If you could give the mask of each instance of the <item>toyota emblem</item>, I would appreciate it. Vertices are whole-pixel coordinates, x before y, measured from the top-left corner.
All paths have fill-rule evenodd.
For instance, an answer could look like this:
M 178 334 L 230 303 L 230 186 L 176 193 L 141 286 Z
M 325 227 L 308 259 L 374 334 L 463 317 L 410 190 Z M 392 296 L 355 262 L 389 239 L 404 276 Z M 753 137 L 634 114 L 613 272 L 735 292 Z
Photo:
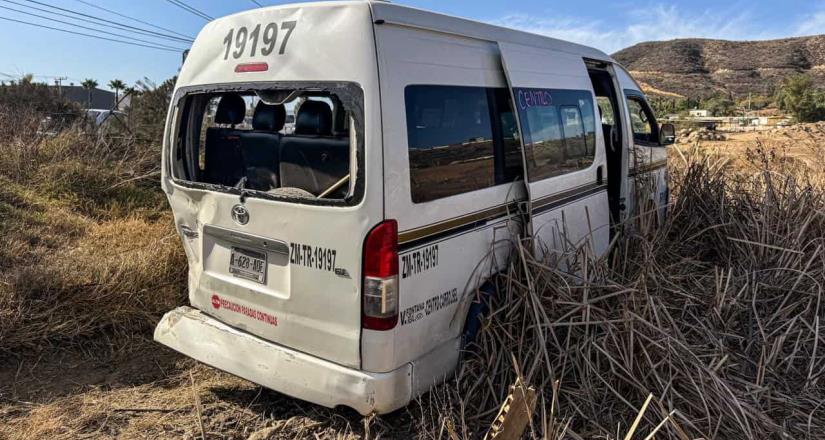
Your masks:
M 249 213 L 246 207 L 242 205 L 238 204 L 233 207 L 231 213 L 232 218 L 237 224 L 242 225 L 246 225 L 249 221 Z

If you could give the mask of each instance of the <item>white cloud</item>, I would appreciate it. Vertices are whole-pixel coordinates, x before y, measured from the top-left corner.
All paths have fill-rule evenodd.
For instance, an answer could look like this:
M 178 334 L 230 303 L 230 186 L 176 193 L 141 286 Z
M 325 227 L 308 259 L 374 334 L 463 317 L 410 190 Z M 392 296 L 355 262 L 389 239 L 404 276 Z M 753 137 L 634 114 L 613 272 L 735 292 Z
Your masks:
M 643 41 L 654 41 L 681 38 L 706 38 L 738 40 L 771 39 L 779 36 L 756 27 L 747 12 L 719 9 L 697 13 L 688 13 L 673 6 L 658 5 L 651 8 L 630 11 L 625 18 L 623 26 L 617 26 L 603 20 L 587 21 L 564 17 L 550 18 L 521 14 L 512 14 L 490 22 L 491 23 L 592 46 L 610 53 Z

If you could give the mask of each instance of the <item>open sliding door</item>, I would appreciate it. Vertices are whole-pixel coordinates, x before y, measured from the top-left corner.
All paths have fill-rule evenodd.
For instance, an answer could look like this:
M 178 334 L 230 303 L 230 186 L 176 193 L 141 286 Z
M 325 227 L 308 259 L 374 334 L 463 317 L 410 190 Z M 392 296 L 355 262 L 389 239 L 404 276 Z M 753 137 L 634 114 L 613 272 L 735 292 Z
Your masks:
M 528 218 L 527 232 L 534 237 L 534 251 L 538 257 L 557 260 L 579 246 L 586 245 L 599 255 L 606 250 L 609 242 L 609 210 L 607 193 L 606 162 L 603 136 L 597 125 L 600 117 L 585 63 L 581 57 L 566 52 L 507 43 L 499 43 L 503 66 L 512 94 L 521 136 L 524 170 L 528 195 Z M 572 261 L 565 257 L 561 261 L 565 268 Z

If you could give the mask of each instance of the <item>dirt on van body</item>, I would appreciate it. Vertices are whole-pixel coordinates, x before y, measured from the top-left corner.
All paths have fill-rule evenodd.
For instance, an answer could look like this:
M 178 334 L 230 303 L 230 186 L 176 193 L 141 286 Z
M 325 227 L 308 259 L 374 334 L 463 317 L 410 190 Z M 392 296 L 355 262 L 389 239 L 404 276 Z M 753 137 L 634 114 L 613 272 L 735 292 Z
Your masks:
M 744 320 L 749 304 L 736 303 L 747 294 L 724 289 L 725 283 L 787 293 L 788 303 L 769 305 L 778 314 L 808 300 L 811 283 L 802 272 L 822 276 L 822 254 L 807 248 L 787 249 L 787 265 L 802 251 L 810 263 L 795 277 L 773 277 L 765 288 L 766 279 L 737 271 L 773 261 L 763 255 L 784 251 L 758 245 L 760 237 L 738 238 L 739 259 L 753 246 L 754 261 L 725 262 L 716 238 L 703 235 L 753 219 L 737 211 L 734 216 L 703 210 L 701 216 L 712 225 L 685 239 L 679 249 L 661 247 L 679 237 L 640 238 L 641 248 L 613 259 L 627 266 L 639 265 L 648 275 L 614 280 L 612 296 L 631 291 L 628 301 L 651 303 L 646 310 L 688 309 L 706 299 L 712 283 L 721 294 L 706 318 L 715 322 L 661 323 L 674 333 L 666 340 L 647 332 L 617 330 L 620 319 L 598 305 L 601 286 L 593 286 L 592 297 L 567 299 L 551 302 L 541 298 L 553 327 L 585 330 L 567 333 L 570 352 L 553 352 L 551 361 L 536 355 L 525 322 L 511 316 L 490 321 L 480 354 L 471 358 L 460 382 L 453 381 L 392 415 L 365 418 L 348 409 L 327 409 L 286 396 L 199 364 L 151 341 L 152 328 L 164 311 L 185 302 L 185 260 L 156 176 L 157 153 L 111 141 L 106 148 L 83 133 L 69 132 L 47 139 L 2 139 L 0 159 L 0 439 L 154 438 L 263 439 L 322 438 L 475 438 L 489 425 L 514 374 L 513 363 L 534 378 L 551 376 L 529 371 L 548 362 L 583 374 L 572 383 L 566 378 L 553 393 L 553 383 L 533 383 L 543 389 L 531 432 L 551 438 L 623 438 L 649 392 L 655 396 L 650 410 L 641 417 L 635 439 L 652 432 L 661 421 L 657 438 L 809 438 L 818 438 L 825 426 L 819 406 L 823 401 L 821 361 L 825 351 L 814 342 L 825 334 L 822 311 L 799 310 L 790 326 L 770 327 L 778 339 L 768 345 L 753 342 L 765 328 L 759 312 Z M 765 161 L 792 162 L 813 181 L 814 206 L 796 206 L 810 223 L 797 226 L 801 238 L 822 233 L 822 184 L 825 180 L 825 126 L 803 125 L 755 133 L 726 133 L 724 141 L 700 141 L 701 153 L 693 143 L 680 142 L 670 149 L 675 186 L 681 185 L 687 156 L 702 154 L 707 165 L 738 179 L 758 174 Z M 767 217 L 761 233 L 787 236 L 786 224 L 772 224 Z M 712 334 L 721 338 L 699 347 L 695 333 L 705 339 Z M 690 200 L 713 199 L 716 186 Z M 653 281 L 661 284 L 661 298 L 649 295 Z M 511 292 L 520 292 L 524 281 L 514 277 Z M 627 336 L 640 339 L 617 352 Z M 681 213 L 721 206 L 709 203 Z M 651 368 L 643 356 L 660 356 Z M 656 382 L 666 377 L 679 377 L 681 382 Z M 698 241 L 709 243 L 702 249 L 688 247 Z M 757 284 L 740 284 L 751 275 Z M 776 268 L 760 267 L 758 273 Z

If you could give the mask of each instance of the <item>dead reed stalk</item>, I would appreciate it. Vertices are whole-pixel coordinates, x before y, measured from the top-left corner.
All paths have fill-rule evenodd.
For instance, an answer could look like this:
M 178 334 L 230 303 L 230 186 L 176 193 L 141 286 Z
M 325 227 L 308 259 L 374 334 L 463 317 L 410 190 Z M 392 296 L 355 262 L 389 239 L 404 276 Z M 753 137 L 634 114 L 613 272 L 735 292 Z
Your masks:
M 422 404 L 420 429 L 423 437 L 444 438 L 443 426 L 460 427 L 464 439 L 484 435 L 517 375 L 513 358 L 529 384 L 539 390 L 541 410 L 526 433 L 531 438 L 619 438 L 624 437 L 690 439 L 821 438 L 825 428 L 825 364 L 823 290 L 825 279 L 825 191 L 789 165 L 777 160 L 763 148 L 751 152 L 761 172 L 743 176 L 695 150 L 684 156 L 684 162 L 673 167 L 673 199 L 668 216 L 657 231 L 626 232 L 604 258 L 594 258 L 588 246 L 581 246 L 564 259 L 572 262 L 572 271 L 561 271 L 553 260 L 538 260 L 528 252 L 515 252 L 508 270 L 497 278 L 497 291 L 479 336 L 467 353 L 457 381 L 440 387 Z M 430 409 L 434 399 L 439 410 Z M 517 243 L 521 250 L 530 243 Z

